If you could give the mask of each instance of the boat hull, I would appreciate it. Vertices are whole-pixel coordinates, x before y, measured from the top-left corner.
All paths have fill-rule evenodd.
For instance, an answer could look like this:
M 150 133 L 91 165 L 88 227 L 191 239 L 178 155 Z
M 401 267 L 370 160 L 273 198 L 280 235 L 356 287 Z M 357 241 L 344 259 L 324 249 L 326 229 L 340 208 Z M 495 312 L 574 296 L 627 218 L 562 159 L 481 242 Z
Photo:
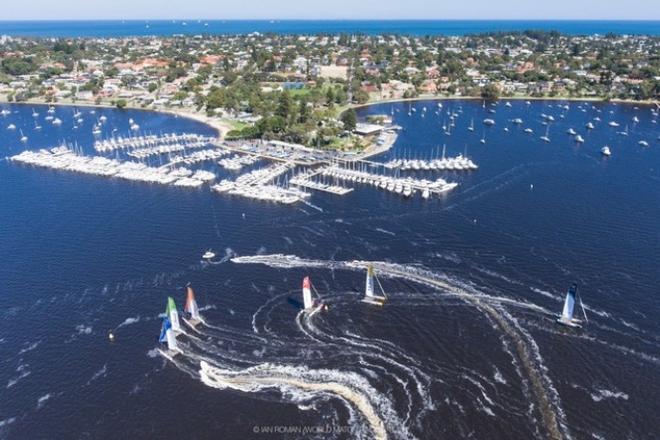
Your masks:
M 570 320 L 566 320 L 560 317 L 556 319 L 556 323 L 567 327 L 576 328 L 578 329 L 582 328 L 581 321 L 575 320 L 576 319 Z
M 387 301 L 387 298 L 379 296 L 374 296 L 370 297 L 363 297 L 362 302 L 373 305 L 382 306 L 384 306 Z
M 181 353 L 177 350 L 170 350 L 157 348 L 158 353 L 165 358 L 173 362 L 174 362 L 174 357 L 180 354 Z

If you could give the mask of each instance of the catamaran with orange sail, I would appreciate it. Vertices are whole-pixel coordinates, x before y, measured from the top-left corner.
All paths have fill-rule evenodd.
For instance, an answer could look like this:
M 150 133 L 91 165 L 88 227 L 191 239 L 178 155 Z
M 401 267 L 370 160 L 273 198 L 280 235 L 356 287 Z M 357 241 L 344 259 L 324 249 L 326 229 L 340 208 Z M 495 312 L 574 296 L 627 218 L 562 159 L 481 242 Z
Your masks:
M 195 298 L 194 292 L 191 286 L 187 286 L 187 296 L 185 305 L 184 310 L 184 314 L 183 321 L 196 332 L 196 328 L 200 323 L 204 323 L 204 321 L 199 313 L 199 308 Z

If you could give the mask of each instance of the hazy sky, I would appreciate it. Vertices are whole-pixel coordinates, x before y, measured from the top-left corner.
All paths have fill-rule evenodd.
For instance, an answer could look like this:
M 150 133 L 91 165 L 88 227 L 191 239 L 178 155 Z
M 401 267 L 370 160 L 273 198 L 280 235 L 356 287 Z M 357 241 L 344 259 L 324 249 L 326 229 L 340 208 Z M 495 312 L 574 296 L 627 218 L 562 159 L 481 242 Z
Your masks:
M 0 8 L 0 20 L 73 19 L 148 19 L 167 18 L 244 19 L 296 18 L 301 19 L 363 19 L 367 18 L 388 19 L 422 18 L 426 19 L 461 18 L 488 19 L 639 19 L 660 20 L 660 0 L 322 0 L 85 0 L 26 0 L 14 1 L 5 0 L 12 6 Z

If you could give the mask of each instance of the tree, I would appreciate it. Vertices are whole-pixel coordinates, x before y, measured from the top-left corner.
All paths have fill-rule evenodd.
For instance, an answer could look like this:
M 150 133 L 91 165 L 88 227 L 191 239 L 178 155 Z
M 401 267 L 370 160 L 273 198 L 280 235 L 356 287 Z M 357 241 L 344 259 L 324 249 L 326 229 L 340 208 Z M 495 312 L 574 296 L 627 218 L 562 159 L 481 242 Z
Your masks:
M 310 112 L 307 101 L 303 98 L 300 102 L 299 107 L 299 115 L 298 119 L 300 123 L 304 124 L 309 120 L 310 116 Z
M 32 58 L 26 58 L 16 57 L 13 56 L 2 59 L 2 70 L 7 74 L 16 76 L 28 74 L 34 72 L 37 68 Z
M 288 122 L 293 112 L 293 102 L 290 95 L 288 91 L 285 91 L 281 93 L 279 98 L 277 110 L 276 111 L 276 115 L 282 118 L 285 122 Z
M 122 109 L 126 108 L 127 106 L 127 101 L 124 99 L 118 99 L 115 104 L 117 108 Z
M 497 100 L 499 97 L 499 90 L 497 86 L 493 84 L 486 84 L 481 90 L 481 97 L 487 100 Z
M 357 123 L 357 116 L 355 110 L 351 108 L 347 110 L 342 114 L 341 119 L 342 123 L 344 124 L 344 128 L 349 131 L 354 131 L 356 127 Z

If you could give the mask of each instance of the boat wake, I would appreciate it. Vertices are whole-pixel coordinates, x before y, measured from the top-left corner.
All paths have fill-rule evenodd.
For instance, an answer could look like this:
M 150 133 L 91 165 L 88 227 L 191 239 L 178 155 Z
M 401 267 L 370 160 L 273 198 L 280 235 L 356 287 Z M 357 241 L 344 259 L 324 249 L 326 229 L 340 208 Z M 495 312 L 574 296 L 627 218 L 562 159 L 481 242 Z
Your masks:
M 322 268 L 336 270 L 364 270 L 371 265 L 382 277 L 399 278 L 429 287 L 445 296 L 452 296 L 460 298 L 487 316 L 509 339 L 513 344 L 516 360 L 522 365 L 525 375 L 522 379 L 528 381 L 534 394 L 535 399 L 547 436 L 554 439 L 570 437 L 565 415 L 557 392 L 552 384 L 535 341 L 531 336 L 505 308 L 505 306 L 520 308 L 550 316 L 552 312 L 535 304 L 507 297 L 490 295 L 469 284 L 442 274 L 436 273 L 419 266 L 412 266 L 376 261 L 335 261 L 307 260 L 291 255 L 270 255 L 244 256 L 231 259 L 235 264 L 262 264 L 278 268 Z

